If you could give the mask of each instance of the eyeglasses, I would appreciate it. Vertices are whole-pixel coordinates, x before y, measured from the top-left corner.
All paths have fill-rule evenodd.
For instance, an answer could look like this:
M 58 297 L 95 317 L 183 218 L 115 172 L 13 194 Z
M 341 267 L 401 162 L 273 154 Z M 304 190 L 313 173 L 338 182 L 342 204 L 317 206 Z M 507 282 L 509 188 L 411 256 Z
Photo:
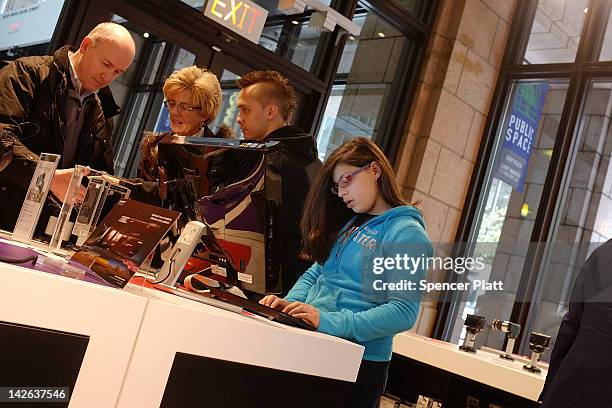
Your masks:
M 200 107 L 196 107 L 183 103 L 178 103 L 174 101 L 163 100 L 164 105 L 170 110 L 177 108 L 176 109 L 183 112 L 190 112 L 196 110 L 198 111 L 203 109 Z
M 338 195 L 338 188 L 346 188 L 351 183 L 353 178 L 359 173 L 370 167 L 371 163 L 370 163 L 348 174 L 344 175 L 339 179 L 337 183 L 332 183 L 331 191 L 334 195 Z

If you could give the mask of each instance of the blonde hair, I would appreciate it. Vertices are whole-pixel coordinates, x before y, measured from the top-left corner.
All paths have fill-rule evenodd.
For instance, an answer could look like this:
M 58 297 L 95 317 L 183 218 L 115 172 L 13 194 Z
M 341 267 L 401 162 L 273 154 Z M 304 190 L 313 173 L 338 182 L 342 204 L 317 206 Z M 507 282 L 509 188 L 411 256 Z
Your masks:
M 195 106 L 200 106 L 206 117 L 205 125 L 210 124 L 219 113 L 222 101 L 222 93 L 219 81 L 215 74 L 205 69 L 202 69 L 195 66 L 189 66 L 176 71 L 167 78 L 164 84 L 163 89 L 164 96 L 167 98 L 174 93 L 184 90 L 189 92 Z

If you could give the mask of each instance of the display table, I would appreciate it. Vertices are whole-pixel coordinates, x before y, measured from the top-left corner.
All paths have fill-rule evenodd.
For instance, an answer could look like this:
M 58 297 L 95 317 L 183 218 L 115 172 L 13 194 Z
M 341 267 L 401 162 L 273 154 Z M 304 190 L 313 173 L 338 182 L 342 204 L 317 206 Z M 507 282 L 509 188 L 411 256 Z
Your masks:
M 503 360 L 496 354 L 482 350 L 472 353 L 460 351 L 456 345 L 410 333 L 403 333 L 395 336 L 393 370 L 409 369 L 414 373 L 422 372 L 417 380 L 438 378 L 436 384 L 425 385 L 422 394 L 429 394 L 440 400 L 447 394 L 454 392 L 456 388 L 461 388 L 474 398 L 484 394 L 486 402 L 505 404 L 510 403 L 514 406 L 537 406 L 536 402 L 543 387 L 547 371 L 544 367 L 539 375 L 522 370 L 524 362 L 519 360 L 511 361 Z M 403 387 L 399 381 L 390 385 L 393 394 L 401 393 Z M 415 378 L 406 375 L 406 381 L 415 382 Z
M 341 405 L 348 384 L 355 381 L 364 347 L 338 338 L 235 313 L 185 299 L 152 289 L 129 286 L 128 290 L 139 293 L 149 301 L 117 407 L 156 406 L 191 406 L 199 400 L 206 400 L 207 406 L 302 407 Z
M 69 386 L 71 391 L 70 407 L 134 407 L 185 406 L 206 401 L 206 406 L 305 406 L 334 406 L 341 404 L 349 384 L 355 381 L 364 347 L 341 339 L 234 313 L 151 289 L 128 285 L 127 289 L 120 290 L 12 265 L 0 264 L 0 339 L 7 333 L 12 344 L 0 344 L 1 385 L 22 386 Z M 43 353 L 65 363 L 49 365 L 36 350 L 48 350 Z M 36 376 L 41 367 L 46 367 L 46 376 Z M 55 377 L 63 378 L 60 383 L 46 382 Z
M 0 267 L 0 331 L 1 386 L 69 386 L 71 391 L 70 407 L 112 407 L 116 403 L 148 299 L 111 288 L 2 263 Z M 46 354 L 37 352 L 48 347 L 49 336 L 53 337 L 54 348 L 48 349 Z M 66 383 L 48 383 L 61 375 L 67 375 Z M 13 342 L 2 342 L 8 332 Z M 46 360 L 56 356 L 58 360 L 51 363 Z M 49 332 L 39 329 L 49 329 L 56 332 Z

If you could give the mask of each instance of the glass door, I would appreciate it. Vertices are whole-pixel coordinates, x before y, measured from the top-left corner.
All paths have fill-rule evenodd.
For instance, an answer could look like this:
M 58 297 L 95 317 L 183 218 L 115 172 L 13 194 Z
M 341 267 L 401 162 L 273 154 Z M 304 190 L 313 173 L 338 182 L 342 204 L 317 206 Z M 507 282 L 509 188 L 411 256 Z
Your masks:
M 211 130 L 216 131 L 222 123 L 232 128 L 234 137 L 239 138 L 243 137 L 239 127 L 236 122 L 238 113 L 237 104 L 238 95 L 240 90 L 237 85 L 236 82 L 240 77 L 254 69 L 221 52 L 216 52 L 213 56 L 209 68 L 212 72 L 216 74 L 221 84 L 223 99 L 219 115 L 211 125 Z

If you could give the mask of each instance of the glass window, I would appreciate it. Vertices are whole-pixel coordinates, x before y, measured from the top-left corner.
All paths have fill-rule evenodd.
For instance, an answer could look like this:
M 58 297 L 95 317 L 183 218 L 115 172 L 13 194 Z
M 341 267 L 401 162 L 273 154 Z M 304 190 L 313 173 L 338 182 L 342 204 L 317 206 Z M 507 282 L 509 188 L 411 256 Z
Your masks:
M 482 192 L 479 208 L 472 232 L 471 241 L 476 243 L 473 253 L 465 255 L 483 257 L 485 266 L 482 270 L 472 272 L 469 280 L 503 281 L 503 291 L 486 292 L 481 290 L 470 290 L 460 305 L 454 323 L 451 341 L 458 342 L 465 334 L 463 322 L 467 314 L 477 314 L 492 319 L 508 320 L 512 311 L 530 242 L 538 207 L 542 199 L 542 193 L 568 88 L 568 82 L 561 80 L 546 80 L 538 82 L 517 81 L 512 86 L 496 141 L 496 147 Z M 501 349 L 504 338 L 498 334 L 485 331 L 476 339 L 481 344 Z
M 523 60 L 523 64 L 569 63 L 575 60 L 588 5 L 588 0 L 539 0 L 529 39 Z
M 312 65 L 322 33 L 313 28 L 309 27 L 309 18 L 298 18 L 298 16 L 286 16 L 282 14 L 273 18 L 269 18 L 263 31 L 259 43 L 263 47 L 287 59 L 296 65 L 307 71 L 311 71 Z
M 612 16 L 609 16 L 604 36 L 604 40 L 602 46 L 599 57 L 599 61 L 612 61 Z
M 50 43 L 65 0 L 20 0 L 4 1 L 0 0 L 0 32 L 4 33 L 0 37 L 0 59 L 12 60 L 23 56 L 36 55 L 45 55 L 54 50 L 49 50 Z
M 387 106 L 390 92 L 399 75 L 400 59 L 407 55 L 410 42 L 404 35 L 374 12 L 360 6 L 352 20 L 363 28 L 359 37 L 349 36 L 344 49 L 330 97 L 327 104 L 322 125 L 317 136 L 317 140 L 319 155 L 323 158 L 345 141 L 356 136 L 363 136 L 376 139 L 384 110 L 394 108 Z
M 238 74 L 224 68 L 220 80 L 222 91 L 222 103 L 219 114 L 215 120 L 210 125 L 211 130 L 216 131 L 222 123 L 232 127 L 233 133 L 237 138 L 242 136 L 240 128 L 236 122 L 236 120 L 238 113 L 237 105 L 238 95 L 240 91 L 235 81 L 240 78 Z
M 418 13 L 419 9 L 423 4 L 423 0 L 393 0 L 394 3 L 396 3 L 402 7 L 413 13 Z
M 167 109 L 163 104 L 163 94 L 162 89 L 164 80 L 174 71 L 194 64 L 196 56 L 187 50 L 181 49 L 170 43 L 151 37 L 147 38 L 151 43 L 151 47 L 138 46 L 139 53 L 128 70 L 110 85 L 113 94 L 121 102 L 120 106 L 125 106 L 125 112 L 114 123 L 122 123 L 121 127 L 117 130 L 116 139 L 120 141 L 116 149 L 115 164 L 115 174 L 121 175 L 125 177 L 135 177 L 140 155 L 140 150 L 137 146 L 141 139 L 143 130 L 163 132 L 169 130 L 169 117 Z M 137 40 L 137 44 L 142 41 L 142 35 L 132 32 L 132 36 Z M 149 50 L 147 55 L 141 55 L 145 49 Z M 170 61 L 169 65 L 164 65 L 163 61 Z M 136 74 L 139 69 L 140 77 Z M 143 64 L 144 68 L 138 69 Z
M 612 79 L 590 81 L 584 110 L 578 124 L 579 133 L 572 154 L 570 175 L 564 188 L 553 227 L 536 290 L 535 300 L 526 328 L 528 332 L 536 331 L 556 337 L 563 316 L 567 310 L 567 305 L 574 280 L 586 258 L 599 244 L 612 238 L 612 166 L 611 162 L 612 144 L 612 130 L 610 126 L 612 115 Z M 550 350 L 542 357 L 548 361 Z M 528 352 L 525 346 L 523 352 Z
M 272 2 L 265 0 L 253 1 L 269 12 L 259 41 L 259 45 L 288 60 L 307 71 L 312 72 L 315 68 L 313 62 L 322 39 L 331 34 L 309 27 L 310 17 L 314 10 L 307 7 L 303 14 L 286 15 L 277 8 L 278 2 Z M 204 1 L 180 0 L 201 11 Z M 322 4 L 329 5 L 330 1 L 321 1 Z

